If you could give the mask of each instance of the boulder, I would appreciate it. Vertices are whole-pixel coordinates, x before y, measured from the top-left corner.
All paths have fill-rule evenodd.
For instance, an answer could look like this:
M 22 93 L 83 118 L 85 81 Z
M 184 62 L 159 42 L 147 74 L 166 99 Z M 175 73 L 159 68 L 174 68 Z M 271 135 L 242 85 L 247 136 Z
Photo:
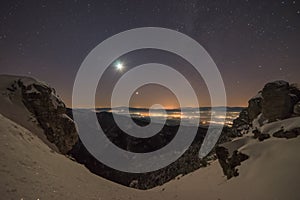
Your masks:
M 24 78 L 20 78 L 12 84 L 12 88 L 20 88 L 21 92 L 22 100 L 27 109 L 34 115 L 45 134 L 48 140 L 55 145 L 62 154 L 65 154 L 72 149 L 73 145 L 78 141 L 78 136 L 75 124 L 73 120 L 66 114 L 66 107 L 62 100 L 56 95 L 56 91 L 52 88 L 45 84 L 31 79 Z
M 262 96 L 263 100 L 262 101 L 262 112 L 263 116 L 271 122 L 282 119 L 285 119 L 291 116 L 293 109 L 292 99 L 290 95 L 290 92 L 289 83 L 284 81 L 277 81 L 266 84 L 264 88 L 263 87 Z
M 262 133 L 257 129 L 256 129 L 251 132 L 254 134 L 254 138 L 260 140 L 258 141 L 263 141 L 270 138 L 270 135 L 266 133 Z
M 239 175 L 238 171 L 239 170 L 235 168 L 240 165 L 241 165 L 241 163 L 249 158 L 249 156 L 240 152 L 239 152 L 236 150 L 233 152 L 231 157 L 230 157 L 228 149 L 222 146 L 217 146 L 216 149 L 216 154 L 219 162 L 223 170 L 224 175 L 228 178 L 226 179 L 230 179 Z
M 282 129 L 278 131 L 273 134 L 273 137 L 282 138 L 284 138 L 289 139 L 294 138 L 300 135 L 300 128 L 296 128 L 292 130 L 288 131 L 284 131 L 283 127 Z

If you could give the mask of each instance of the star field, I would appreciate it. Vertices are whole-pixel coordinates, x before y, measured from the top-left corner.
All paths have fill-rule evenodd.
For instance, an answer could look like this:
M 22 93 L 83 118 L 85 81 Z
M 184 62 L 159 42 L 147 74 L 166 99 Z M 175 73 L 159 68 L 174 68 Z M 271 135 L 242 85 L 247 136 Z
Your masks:
M 266 82 L 279 79 L 284 79 L 291 82 L 299 82 L 300 68 L 300 1 L 258 1 L 209 1 L 184 0 L 180 1 L 168 0 L 164 1 L 152 0 L 108 0 L 94 1 L 90 0 L 56 1 L 45 0 L 35 1 L 12 1 L 0 2 L 0 73 L 25 75 L 32 76 L 47 82 L 56 89 L 62 98 L 70 105 L 73 82 L 77 71 L 84 58 L 94 47 L 107 38 L 122 31 L 139 27 L 152 26 L 170 28 L 186 34 L 198 41 L 207 50 L 218 66 L 224 80 L 228 97 L 228 104 L 232 106 L 247 105 L 247 99 L 256 94 Z M 130 56 L 126 59 L 130 60 Z

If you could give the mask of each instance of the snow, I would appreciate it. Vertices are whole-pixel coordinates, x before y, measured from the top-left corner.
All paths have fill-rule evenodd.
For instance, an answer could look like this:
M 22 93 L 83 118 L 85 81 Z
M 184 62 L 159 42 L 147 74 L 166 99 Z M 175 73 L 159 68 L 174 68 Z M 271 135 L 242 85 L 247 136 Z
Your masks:
M 0 189 L 1 199 L 71 199 L 132 200 L 181 200 L 185 199 L 194 200 L 204 199 L 209 200 L 229 200 L 242 199 L 247 200 L 258 199 L 271 200 L 275 199 L 282 200 L 286 199 L 293 200 L 300 199 L 300 194 L 298 190 L 300 183 L 299 167 L 300 163 L 300 137 L 287 140 L 278 138 L 271 138 L 262 142 L 252 138 L 249 134 L 223 145 L 231 151 L 238 150 L 251 157 L 240 165 L 238 177 L 228 180 L 223 175 L 221 167 L 217 161 L 212 162 L 210 166 L 203 168 L 166 184 L 147 191 L 140 191 L 122 186 L 97 176 L 88 171 L 85 167 L 50 149 L 42 138 L 42 131 L 37 125 L 29 111 L 24 106 L 21 99 L 15 96 L 11 99 L 5 89 L 18 77 L 8 76 L 0 76 L 0 178 Z M 258 121 L 262 120 L 260 115 L 252 124 L 263 132 L 273 133 L 281 129 L 290 130 L 300 126 L 300 117 L 292 118 L 267 124 L 260 126 Z
M 300 198 L 300 193 L 296 192 L 300 183 L 300 176 L 298 172 L 300 164 L 300 149 L 300 138 L 287 140 L 272 138 L 263 142 L 259 142 L 253 139 L 249 136 L 237 139 L 223 145 L 232 152 L 236 149 L 250 156 L 249 160 L 243 162 L 239 169 L 240 175 L 228 181 L 223 175 L 220 166 L 217 161 L 212 162 L 210 166 L 198 170 L 192 173 L 174 180 L 162 186 L 157 187 L 147 191 L 140 191 L 132 189 L 116 184 L 90 173 L 83 165 L 78 164 L 62 155 L 55 153 L 36 136 L 31 132 L 1 115 L 0 116 L 0 177 L 0 188 L 1 198 L 6 199 L 103 199 L 111 200 L 114 199 L 125 200 L 134 199 L 145 200 L 171 200 L 176 199 L 180 200 L 184 199 L 195 200 L 202 199 L 213 200 L 220 199 L 224 200 L 241 199 L 262 199 L 266 200 L 277 199 L 286 199 L 295 200 Z
M 179 199 L 220 199 L 225 200 L 242 199 L 246 200 L 259 199 L 269 200 L 274 199 L 282 200 L 286 199 L 295 200 L 300 199 L 300 194 L 297 189 L 300 183 L 300 176 L 298 172 L 300 164 L 300 157 L 299 153 L 300 147 L 300 138 L 288 140 L 278 139 L 273 138 L 262 142 L 242 138 L 239 145 L 239 140 L 235 142 L 236 147 L 239 147 L 239 150 L 251 156 L 248 160 L 244 161 L 239 168 L 239 176 L 228 181 L 222 176 L 222 172 L 217 162 L 212 163 L 209 167 L 200 169 L 195 172 L 183 177 L 179 180 L 170 182 L 158 189 L 165 188 L 164 192 L 162 192 L 164 199 L 170 199 L 170 196 L 175 196 Z
M 269 123 L 268 122 L 268 121 L 263 119 L 262 114 L 260 114 L 255 120 L 254 118 L 252 125 L 254 130 L 256 129 L 262 133 L 267 133 L 271 135 L 276 132 L 280 131 L 281 130 L 286 131 L 290 131 L 297 128 L 300 128 L 300 117 L 294 117 L 282 120 L 279 120 L 275 122 Z
M 78 164 L 62 155 L 55 153 L 36 136 L 25 128 L 0 115 L 0 178 L 0 189 L 1 199 L 80 199 L 138 199 L 145 200 L 147 199 L 134 190 L 119 185 L 106 180 L 91 173 L 82 165 Z

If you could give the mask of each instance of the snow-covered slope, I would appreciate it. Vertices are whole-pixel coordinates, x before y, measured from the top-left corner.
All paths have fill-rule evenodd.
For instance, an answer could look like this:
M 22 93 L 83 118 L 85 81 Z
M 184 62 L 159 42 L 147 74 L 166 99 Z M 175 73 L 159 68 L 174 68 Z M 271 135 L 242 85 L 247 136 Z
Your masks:
M 111 200 L 116 199 L 149 200 L 153 199 L 158 200 L 162 199 L 169 200 L 177 199 L 181 200 L 188 199 L 192 200 L 205 199 L 209 200 L 222 199 L 228 200 L 235 199 L 276 199 L 281 200 L 288 199 L 292 200 L 300 199 L 300 194 L 297 190 L 300 184 L 300 176 L 298 172 L 300 164 L 300 138 L 288 140 L 275 138 L 261 142 L 248 137 L 239 139 L 234 142 L 234 146 L 251 157 L 239 167 L 240 176 L 228 180 L 222 175 L 222 170 L 217 161 L 212 163 L 209 167 L 201 169 L 184 177 L 148 191 L 140 191 L 124 187 L 111 182 L 90 173 L 87 169 L 62 155 L 56 153 L 47 146 L 34 134 L 24 128 L 1 115 L 0 116 L 0 189 L 1 199 L 104 199 Z
M 78 164 L 62 155 L 55 152 L 42 142 L 37 136 L 26 129 L 6 118 L 0 114 L 0 189 L 1 199 L 22 199 L 26 200 L 37 199 L 45 200 L 56 199 L 110 199 L 149 199 L 142 196 L 141 192 L 115 184 L 91 173 L 83 166 Z
M 300 176 L 299 172 L 300 162 L 300 137 L 289 139 L 271 137 L 261 142 L 254 138 L 251 132 L 231 142 L 222 145 L 231 151 L 237 150 L 251 157 L 238 167 L 239 175 L 227 181 L 217 160 L 209 165 L 183 177 L 179 177 L 164 185 L 147 191 L 140 191 L 119 185 L 90 173 L 85 167 L 56 152 L 46 144 L 47 138 L 41 138 L 43 131 L 17 95 L 13 96 L 7 94 L 7 80 L 2 76 L 0 81 L 0 190 L 1 199 L 73 199 L 130 200 L 171 200 L 175 199 L 182 200 L 197 200 L 201 199 L 212 200 L 235 200 L 246 199 L 271 200 L 275 199 L 282 200 L 296 200 L 300 199 L 298 188 L 300 184 Z M 285 129 L 297 127 L 298 117 L 266 124 L 261 130 L 265 132 L 274 131 L 284 125 Z
M 300 184 L 300 176 L 298 172 L 300 165 L 300 137 L 288 140 L 275 138 L 260 142 L 249 136 L 243 138 L 237 139 L 233 143 L 225 144 L 228 148 L 232 145 L 240 151 L 250 156 L 248 160 L 244 161 L 239 168 L 239 176 L 226 181 L 222 173 L 222 169 L 217 161 L 213 163 L 209 167 L 201 169 L 195 172 L 183 177 L 179 180 L 173 181 L 158 189 L 164 188 L 163 195 L 165 200 L 173 196 L 176 199 L 200 199 L 241 200 L 239 199 L 248 200 L 256 199 L 263 200 L 283 200 L 287 199 L 294 200 L 300 199 L 300 193 L 297 191 Z
M 66 154 L 78 140 L 78 135 L 75 127 L 75 123 L 66 115 L 67 110 L 64 103 L 57 95 L 54 89 L 44 83 L 29 77 L 22 77 L 6 75 L 0 75 L 0 113 L 36 134 L 38 136 L 50 147 L 54 150 Z

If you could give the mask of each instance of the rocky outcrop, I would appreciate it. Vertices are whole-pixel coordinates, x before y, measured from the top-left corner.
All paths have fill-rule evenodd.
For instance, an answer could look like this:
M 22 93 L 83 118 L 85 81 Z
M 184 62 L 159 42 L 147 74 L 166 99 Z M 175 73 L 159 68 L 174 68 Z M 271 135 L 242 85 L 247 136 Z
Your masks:
M 254 134 L 254 138 L 260 140 L 258 141 L 263 141 L 270 138 L 270 134 L 266 133 L 262 133 L 258 130 L 256 129 L 251 132 Z
M 290 87 L 288 82 L 282 81 L 275 81 L 277 82 L 272 82 L 265 85 L 262 92 L 263 101 L 262 102 L 262 113 L 265 118 L 269 120 L 269 122 L 273 122 L 277 120 L 285 119 L 291 116 L 293 112 L 293 106 L 292 97 L 290 93 Z
M 251 126 L 252 121 L 261 113 L 262 109 L 262 100 L 261 91 L 259 94 L 248 101 L 248 107 L 242 110 L 237 119 L 233 120 L 232 132 L 237 136 L 240 136 L 247 132 Z
M 48 140 L 55 145 L 62 154 L 65 154 L 72 149 L 73 145 L 78 141 L 78 137 L 75 124 L 71 118 L 66 114 L 66 107 L 65 105 L 56 94 L 55 90 L 47 85 L 43 83 L 24 77 L 14 81 L 10 88 L 7 89 L 12 92 L 21 90 L 21 97 L 23 102 L 26 107 L 35 117 L 39 124 L 43 130 Z
M 231 130 L 233 135 L 237 137 L 241 136 L 246 132 L 249 130 L 250 126 L 250 122 L 248 110 L 250 109 L 246 108 L 240 112 L 238 119 L 233 120 L 233 124 Z
M 230 157 L 228 149 L 224 148 L 226 147 L 219 146 L 217 147 L 216 148 L 216 154 L 219 162 L 223 170 L 224 175 L 228 178 L 226 179 L 230 179 L 239 175 L 238 170 L 236 167 L 241 165 L 241 163 L 249 158 L 249 156 L 240 152 L 236 151 L 238 150 L 233 151 L 232 155 Z
M 248 107 L 243 110 L 240 114 L 238 118 L 233 121 L 232 131 L 235 135 L 239 136 L 243 134 L 248 132 L 249 128 L 252 127 L 253 120 L 257 120 L 260 124 L 273 122 L 278 120 L 282 120 L 291 117 L 300 115 L 300 89 L 296 85 L 292 84 L 291 85 L 285 81 L 274 81 L 266 84 L 263 89 L 254 97 L 248 101 Z M 260 135 L 255 138 L 263 140 L 269 137 L 266 135 Z
M 285 131 L 282 127 L 282 129 L 278 131 L 273 134 L 273 137 L 282 138 L 284 138 L 289 139 L 294 138 L 300 135 L 300 128 L 297 128 L 289 131 Z

